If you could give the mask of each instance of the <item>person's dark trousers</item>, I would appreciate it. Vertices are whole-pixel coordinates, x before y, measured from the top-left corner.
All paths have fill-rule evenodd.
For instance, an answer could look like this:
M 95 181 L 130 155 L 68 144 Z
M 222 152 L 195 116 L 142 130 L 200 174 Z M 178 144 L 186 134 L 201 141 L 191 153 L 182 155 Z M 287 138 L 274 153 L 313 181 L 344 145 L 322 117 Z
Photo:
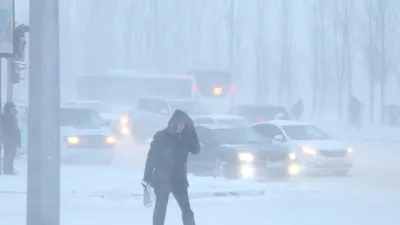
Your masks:
M 191 208 L 189 200 L 187 188 L 176 190 L 171 191 L 160 188 L 155 188 L 154 190 L 156 197 L 155 205 L 154 209 L 153 218 L 153 225 L 164 225 L 166 214 L 169 197 L 169 195 L 171 192 L 174 196 L 182 212 L 182 217 L 183 225 L 195 225 L 194 214 Z
M 3 161 L 3 173 L 6 174 L 13 174 L 15 170 L 14 167 L 14 161 L 16 154 L 17 149 L 15 146 L 11 146 L 5 145 L 3 147 L 4 152 Z
M 0 144 L 0 176 L 2 173 L 2 168 L 3 154 L 3 149 L 1 143 Z

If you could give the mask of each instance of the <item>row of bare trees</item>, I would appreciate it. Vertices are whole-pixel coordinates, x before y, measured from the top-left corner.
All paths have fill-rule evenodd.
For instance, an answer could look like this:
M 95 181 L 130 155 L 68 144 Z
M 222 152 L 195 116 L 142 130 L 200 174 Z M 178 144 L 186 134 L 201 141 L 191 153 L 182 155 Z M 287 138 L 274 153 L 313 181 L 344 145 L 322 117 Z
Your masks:
M 325 111 L 336 111 L 339 119 L 345 116 L 348 96 L 356 96 L 368 107 L 370 122 L 374 121 L 375 115 L 384 115 L 374 109 L 383 109 L 387 102 L 387 84 L 397 76 L 399 82 L 399 40 L 399 28 L 400 2 L 396 0 L 264 0 L 251 1 L 229 0 L 215 0 L 206 4 L 201 0 L 95 0 L 64 0 L 62 27 L 68 27 L 68 47 L 64 51 L 72 72 L 99 71 L 118 68 L 178 72 L 196 68 L 230 70 L 238 82 L 251 76 L 257 89 L 255 97 L 257 102 L 264 103 L 274 98 L 283 105 L 300 97 L 308 98 L 310 112 L 314 112 L 314 117 L 322 118 Z M 310 44 L 305 44 L 297 39 L 299 30 L 306 34 Z M 302 90 L 313 90 L 306 96 L 299 94 L 298 86 L 303 86 Z M 251 73 L 244 70 L 249 67 L 254 68 Z M 296 71 L 308 71 L 302 75 Z M 300 59 L 309 63 L 298 63 Z M 360 88 L 360 77 L 364 79 Z

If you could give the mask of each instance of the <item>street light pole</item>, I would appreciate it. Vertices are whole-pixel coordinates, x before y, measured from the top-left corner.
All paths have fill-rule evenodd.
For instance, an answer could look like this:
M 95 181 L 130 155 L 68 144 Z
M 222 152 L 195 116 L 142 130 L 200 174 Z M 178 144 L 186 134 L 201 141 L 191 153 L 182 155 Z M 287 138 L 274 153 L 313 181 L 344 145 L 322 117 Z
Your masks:
M 59 80 L 59 4 L 58 0 L 30 0 L 30 45 L 29 56 L 30 64 L 29 88 L 28 141 L 28 185 L 27 208 L 27 225 L 60 225 L 60 181 L 59 140 L 59 105 L 60 101 Z

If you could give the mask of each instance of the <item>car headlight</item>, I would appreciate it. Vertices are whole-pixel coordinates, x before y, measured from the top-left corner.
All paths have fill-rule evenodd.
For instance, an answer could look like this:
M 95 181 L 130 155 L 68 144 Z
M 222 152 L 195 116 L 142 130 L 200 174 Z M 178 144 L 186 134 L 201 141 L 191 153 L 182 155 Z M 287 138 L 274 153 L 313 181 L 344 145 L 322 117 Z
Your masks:
M 238 156 L 239 160 L 245 162 L 253 162 L 254 160 L 254 155 L 249 153 L 239 153 Z
M 292 153 L 288 153 L 290 154 L 288 155 L 290 160 L 296 160 L 297 157 L 295 152 L 290 152 Z
M 353 149 L 350 147 L 349 146 L 346 150 L 348 154 L 352 154 L 353 153 Z
M 110 144 L 114 144 L 116 141 L 116 139 L 114 137 L 110 136 L 105 139 L 106 143 Z
M 307 155 L 317 155 L 317 151 L 316 149 L 311 147 L 303 146 L 302 148 L 302 152 Z
M 128 135 L 130 133 L 130 129 L 128 127 L 124 126 L 122 128 L 121 126 L 120 132 L 124 135 Z
M 69 144 L 78 144 L 80 141 L 78 137 L 76 136 L 68 136 L 70 137 L 66 137 L 68 138 L 66 139 Z
M 124 125 L 127 125 L 129 121 L 129 118 L 126 116 L 122 116 L 120 119 L 120 123 Z

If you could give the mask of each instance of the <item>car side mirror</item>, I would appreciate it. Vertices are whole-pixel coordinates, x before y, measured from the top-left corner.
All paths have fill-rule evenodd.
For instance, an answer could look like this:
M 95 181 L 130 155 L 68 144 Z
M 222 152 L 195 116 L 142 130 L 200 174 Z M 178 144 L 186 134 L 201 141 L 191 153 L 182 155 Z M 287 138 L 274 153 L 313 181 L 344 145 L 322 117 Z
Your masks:
M 276 143 L 281 143 L 285 141 L 285 138 L 281 135 L 277 135 L 273 137 L 272 141 Z

